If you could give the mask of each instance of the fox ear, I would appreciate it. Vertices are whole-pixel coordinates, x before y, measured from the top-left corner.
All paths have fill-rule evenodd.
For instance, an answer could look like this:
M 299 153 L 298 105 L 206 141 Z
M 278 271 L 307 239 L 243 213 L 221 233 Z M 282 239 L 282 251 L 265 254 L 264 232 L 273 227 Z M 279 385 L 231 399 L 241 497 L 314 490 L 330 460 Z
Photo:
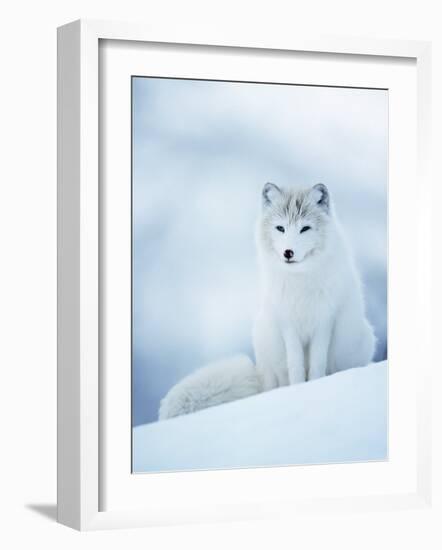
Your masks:
M 328 213 L 330 209 L 330 197 L 329 192 L 326 186 L 321 183 L 317 183 L 319 184 L 314 185 L 312 189 L 314 199 L 317 205 L 321 207 L 324 211 Z
M 277 198 L 281 196 L 282 192 L 280 188 L 272 183 L 269 182 L 265 184 L 262 192 L 263 204 L 264 206 L 268 206 L 272 204 Z

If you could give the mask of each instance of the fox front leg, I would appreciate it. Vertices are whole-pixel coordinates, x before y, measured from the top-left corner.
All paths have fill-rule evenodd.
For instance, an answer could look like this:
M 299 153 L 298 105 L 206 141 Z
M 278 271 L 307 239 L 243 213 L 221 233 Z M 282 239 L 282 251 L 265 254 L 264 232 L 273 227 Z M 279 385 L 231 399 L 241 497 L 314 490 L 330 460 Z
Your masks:
M 324 323 L 318 327 L 311 340 L 309 351 L 309 366 L 307 376 L 307 380 L 313 380 L 322 377 L 326 375 L 328 358 L 328 352 L 330 343 L 331 331 L 331 325 L 328 323 Z
M 301 342 L 297 335 L 288 331 L 284 333 L 284 338 L 286 350 L 286 358 L 288 374 L 288 380 L 290 385 L 305 382 L 306 378 L 303 347 Z

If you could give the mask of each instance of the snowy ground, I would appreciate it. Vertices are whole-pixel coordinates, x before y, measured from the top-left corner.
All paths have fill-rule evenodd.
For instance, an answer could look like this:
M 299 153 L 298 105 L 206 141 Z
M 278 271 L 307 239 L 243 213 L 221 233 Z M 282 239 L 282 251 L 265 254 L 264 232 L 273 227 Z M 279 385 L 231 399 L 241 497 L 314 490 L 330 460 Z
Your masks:
M 134 472 L 142 472 L 262 466 L 275 465 L 381 460 L 387 459 L 387 414 L 388 388 L 387 362 L 383 361 L 363 368 L 353 369 L 303 384 L 281 388 L 244 399 L 168 420 L 134 427 L 133 448 Z

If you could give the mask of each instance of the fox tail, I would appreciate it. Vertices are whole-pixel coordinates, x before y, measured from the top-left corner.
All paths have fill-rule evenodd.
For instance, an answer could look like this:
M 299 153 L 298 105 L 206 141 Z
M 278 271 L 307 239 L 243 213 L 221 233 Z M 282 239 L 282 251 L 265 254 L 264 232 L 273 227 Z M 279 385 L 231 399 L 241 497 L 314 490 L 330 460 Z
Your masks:
M 256 368 L 250 358 L 244 355 L 239 355 L 208 364 L 189 375 L 175 385 L 161 401 L 159 412 L 159 420 L 163 420 L 177 416 L 186 414 L 213 406 L 251 396 L 262 391 L 262 384 Z

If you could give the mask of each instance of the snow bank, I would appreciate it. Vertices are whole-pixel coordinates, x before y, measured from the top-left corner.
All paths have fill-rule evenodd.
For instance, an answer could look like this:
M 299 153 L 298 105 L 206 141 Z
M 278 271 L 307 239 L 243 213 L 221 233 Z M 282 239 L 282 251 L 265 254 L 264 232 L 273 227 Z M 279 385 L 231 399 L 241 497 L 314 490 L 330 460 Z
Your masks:
M 387 361 L 342 372 L 304 384 L 281 388 L 183 416 L 136 427 L 133 432 L 134 472 L 206 469 L 279 465 L 382 460 L 387 458 L 387 411 L 388 391 Z

